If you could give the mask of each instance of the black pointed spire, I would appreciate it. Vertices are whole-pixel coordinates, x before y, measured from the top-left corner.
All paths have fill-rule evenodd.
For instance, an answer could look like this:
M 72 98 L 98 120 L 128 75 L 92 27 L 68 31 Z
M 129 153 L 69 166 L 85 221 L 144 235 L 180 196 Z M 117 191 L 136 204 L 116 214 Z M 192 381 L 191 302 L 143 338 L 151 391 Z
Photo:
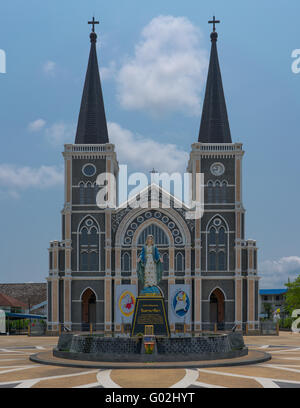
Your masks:
M 100 144 L 109 143 L 106 118 L 101 85 L 97 57 L 96 48 L 97 35 L 94 30 L 94 25 L 100 23 L 93 18 L 93 21 L 87 23 L 92 24 L 92 31 L 90 34 L 91 45 L 87 70 L 85 80 L 79 115 L 76 135 L 75 144 Z
M 217 49 L 217 41 L 218 35 L 215 29 L 215 24 L 221 22 L 213 17 L 213 20 L 208 22 L 213 24 L 213 31 L 210 36 L 212 42 L 209 66 L 205 93 L 198 141 L 204 143 L 232 143 L 230 130 L 227 113 L 226 105 L 223 88 L 220 68 L 219 65 Z

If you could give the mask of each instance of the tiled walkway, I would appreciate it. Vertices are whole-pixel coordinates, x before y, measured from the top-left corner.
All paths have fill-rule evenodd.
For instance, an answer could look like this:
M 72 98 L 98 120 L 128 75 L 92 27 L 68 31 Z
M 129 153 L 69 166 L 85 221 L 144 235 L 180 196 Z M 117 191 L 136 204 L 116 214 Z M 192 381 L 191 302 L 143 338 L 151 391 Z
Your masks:
M 231 367 L 205 368 L 186 368 L 153 370 L 145 369 L 138 369 L 124 370 L 118 369 L 108 370 L 52 366 L 33 363 L 28 359 L 31 354 L 50 351 L 57 343 L 57 338 L 51 337 L 0 336 L 0 388 L 84 388 L 97 388 L 101 387 L 110 388 L 126 387 L 143 388 L 165 388 L 169 387 L 204 388 L 284 388 L 295 387 L 300 388 L 300 334 L 293 334 L 286 332 L 281 332 L 279 337 L 272 336 L 258 337 L 245 337 L 245 342 L 251 350 L 259 350 L 269 352 L 272 356 L 272 360 L 261 364 Z

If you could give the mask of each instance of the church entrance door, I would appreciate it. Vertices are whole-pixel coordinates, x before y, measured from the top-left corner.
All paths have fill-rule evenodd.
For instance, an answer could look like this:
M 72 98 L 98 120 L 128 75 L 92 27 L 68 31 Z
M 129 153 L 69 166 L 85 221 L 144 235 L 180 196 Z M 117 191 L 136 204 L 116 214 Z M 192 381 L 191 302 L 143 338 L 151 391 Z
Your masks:
M 82 296 L 82 321 L 83 325 L 87 325 L 90 323 L 95 323 L 96 321 L 96 297 L 94 292 L 89 288 L 87 289 L 86 289 Z M 88 330 L 88 326 L 86 329 Z
M 210 322 L 212 323 L 216 323 L 218 324 L 218 328 L 221 329 L 224 323 L 225 313 L 225 301 L 224 296 L 221 290 L 217 288 L 213 292 L 210 297 Z

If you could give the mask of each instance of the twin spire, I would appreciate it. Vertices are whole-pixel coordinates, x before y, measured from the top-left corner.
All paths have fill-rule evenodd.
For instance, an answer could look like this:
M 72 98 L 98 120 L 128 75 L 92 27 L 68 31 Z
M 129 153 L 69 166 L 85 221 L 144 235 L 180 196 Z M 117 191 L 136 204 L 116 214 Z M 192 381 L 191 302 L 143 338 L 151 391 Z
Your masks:
M 96 47 L 97 36 L 94 29 L 95 25 L 100 23 L 94 19 L 87 24 L 92 24 L 92 31 L 90 34 L 91 45 L 80 110 L 76 135 L 75 144 L 104 144 L 109 142 L 105 112 L 100 78 L 97 58 Z M 202 143 L 232 143 L 230 130 L 224 94 L 216 44 L 218 35 L 215 29 L 215 24 L 221 22 L 214 17 L 209 23 L 213 23 L 213 30 L 210 36 L 212 42 L 207 80 L 204 100 L 198 141 Z
M 96 47 L 97 36 L 94 29 L 95 24 L 99 24 L 100 23 L 94 19 L 91 21 L 87 23 L 92 25 L 92 31 L 90 34 L 91 45 L 87 70 L 85 80 L 79 115 L 76 135 L 75 144 L 102 144 L 109 143 L 106 118 L 105 112 L 101 85 L 97 58 Z
M 221 73 L 218 59 L 217 46 L 217 41 L 218 35 L 215 29 L 215 24 L 221 22 L 213 17 L 213 20 L 208 22 L 213 24 L 213 30 L 210 36 L 212 44 L 211 49 L 209 66 L 206 87 L 204 100 L 203 104 L 201 121 L 198 141 L 202 143 L 232 143 L 230 130 L 222 82 Z

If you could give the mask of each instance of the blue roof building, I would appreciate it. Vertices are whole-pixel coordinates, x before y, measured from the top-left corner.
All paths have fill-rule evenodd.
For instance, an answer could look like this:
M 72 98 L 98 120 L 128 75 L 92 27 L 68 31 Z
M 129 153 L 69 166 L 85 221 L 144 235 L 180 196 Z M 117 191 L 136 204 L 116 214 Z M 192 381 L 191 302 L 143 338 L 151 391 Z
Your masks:
M 283 289 L 261 289 L 259 290 L 260 306 L 260 317 L 262 318 L 271 317 L 269 316 L 268 315 L 268 308 L 267 304 L 271 304 L 271 314 L 278 310 L 279 308 L 281 317 L 284 317 L 285 311 L 284 307 L 285 299 L 285 295 L 287 291 L 287 288 Z
M 287 291 L 287 289 L 260 289 L 259 292 L 260 295 L 278 295 L 285 294 Z

